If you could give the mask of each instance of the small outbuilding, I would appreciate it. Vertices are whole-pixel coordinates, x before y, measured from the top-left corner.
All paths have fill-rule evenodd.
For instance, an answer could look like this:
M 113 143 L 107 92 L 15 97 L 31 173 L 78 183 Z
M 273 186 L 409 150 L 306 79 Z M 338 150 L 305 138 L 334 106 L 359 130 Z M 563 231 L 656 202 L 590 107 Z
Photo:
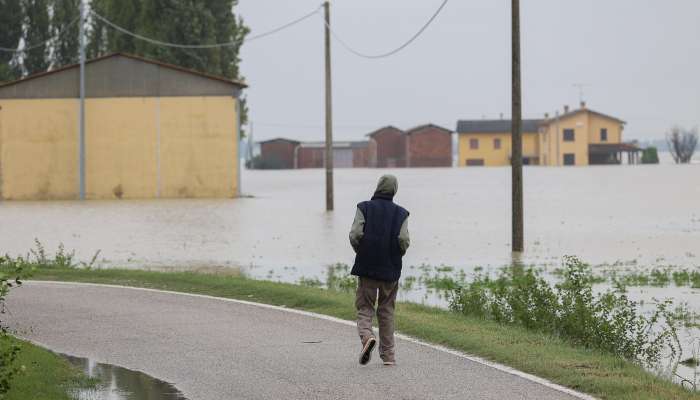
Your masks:
M 283 138 L 277 138 L 259 142 L 260 146 L 260 158 L 263 169 L 290 169 L 295 168 L 295 159 L 297 147 L 299 146 L 300 142 L 294 140 Z
M 85 157 L 82 163 L 79 154 L 79 64 L 72 65 L 0 85 L 0 200 L 17 200 L 78 199 L 80 190 L 80 165 L 84 165 L 85 193 L 87 199 L 214 197 L 235 197 L 240 191 L 239 166 L 239 97 L 246 84 L 127 54 L 116 53 L 87 61 L 85 75 Z
M 406 167 L 452 167 L 452 131 L 446 128 L 432 124 L 426 124 L 411 129 L 406 132 L 406 146 L 407 150 L 406 161 Z
M 369 144 L 370 164 L 371 167 L 386 168 L 406 167 L 406 135 L 404 131 L 393 126 L 386 126 L 366 135 L 370 138 Z

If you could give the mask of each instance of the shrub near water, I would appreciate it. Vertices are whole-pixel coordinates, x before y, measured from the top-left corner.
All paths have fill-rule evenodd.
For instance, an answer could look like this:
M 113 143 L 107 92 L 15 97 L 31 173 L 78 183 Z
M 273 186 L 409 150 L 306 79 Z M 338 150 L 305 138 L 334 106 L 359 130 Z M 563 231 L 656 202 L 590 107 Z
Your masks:
M 642 314 L 637 303 L 628 299 L 622 287 L 597 295 L 593 293 L 593 279 L 590 267 L 574 257 L 566 257 L 561 283 L 552 286 L 534 269 L 514 266 L 504 270 L 498 278 L 492 279 L 486 275 L 477 275 L 473 282 L 464 284 L 450 295 L 450 308 L 455 311 L 495 320 L 504 323 L 521 325 L 527 328 L 557 335 L 567 339 L 576 344 L 609 352 L 629 360 L 637 361 L 650 366 L 657 365 L 664 351 L 669 352 L 674 359 L 678 356 L 680 347 L 677 332 L 679 323 L 670 309 L 670 301 L 660 302 L 649 315 Z
M 8 331 L 7 327 L 0 321 L 0 399 L 3 398 L 12 386 L 12 381 L 23 368 L 16 363 L 21 349 L 17 342 L 13 340 Z M 28 275 L 27 271 L 31 268 L 27 260 L 20 258 L 14 259 L 8 256 L 0 256 L 0 314 L 4 314 L 6 310 L 5 305 L 6 299 L 9 294 L 11 289 L 21 285 L 24 278 Z

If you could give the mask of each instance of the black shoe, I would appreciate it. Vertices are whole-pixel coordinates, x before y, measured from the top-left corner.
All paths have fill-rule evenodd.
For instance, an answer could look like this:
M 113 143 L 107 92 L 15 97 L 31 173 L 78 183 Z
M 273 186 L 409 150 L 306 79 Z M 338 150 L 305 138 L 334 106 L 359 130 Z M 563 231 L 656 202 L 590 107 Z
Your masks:
M 374 337 L 370 337 L 365 343 L 359 357 L 359 363 L 362 365 L 366 365 L 371 359 L 371 354 L 376 344 L 376 340 Z

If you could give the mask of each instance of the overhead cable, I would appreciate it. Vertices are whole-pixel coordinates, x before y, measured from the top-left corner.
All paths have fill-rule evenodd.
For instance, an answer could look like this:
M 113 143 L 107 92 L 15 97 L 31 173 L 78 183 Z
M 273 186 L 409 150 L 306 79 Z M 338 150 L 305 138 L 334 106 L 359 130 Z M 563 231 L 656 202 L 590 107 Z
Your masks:
M 376 54 L 369 54 L 358 51 L 351 46 L 336 33 L 324 19 L 324 22 L 329 29 L 333 37 L 348 51 L 360 57 L 371 59 L 385 58 L 394 55 L 407 47 L 419 37 L 437 17 L 446 5 L 449 0 L 444 0 L 435 12 L 429 19 L 410 39 L 400 46 L 393 50 L 384 53 Z
M 144 36 L 128 30 L 110 21 L 104 17 L 93 11 L 90 12 L 93 16 L 112 28 L 118 31 L 136 38 L 137 39 L 148 42 L 152 44 L 168 47 L 187 49 L 207 49 L 234 46 L 241 44 L 236 41 L 223 43 L 205 44 L 182 44 L 166 42 Z M 281 31 L 299 23 L 313 16 L 319 12 L 320 6 L 311 12 L 301 17 L 281 26 L 266 32 L 244 39 L 243 43 L 247 43 L 273 34 Z
M 71 21 L 62 28 L 55 36 L 48 39 L 42 42 L 34 44 L 28 46 L 24 46 L 20 49 L 19 47 L 15 49 L 11 48 L 0 47 L 0 51 L 4 52 L 17 53 L 21 53 L 35 49 L 46 45 L 62 36 L 66 31 L 80 19 L 79 15 Z

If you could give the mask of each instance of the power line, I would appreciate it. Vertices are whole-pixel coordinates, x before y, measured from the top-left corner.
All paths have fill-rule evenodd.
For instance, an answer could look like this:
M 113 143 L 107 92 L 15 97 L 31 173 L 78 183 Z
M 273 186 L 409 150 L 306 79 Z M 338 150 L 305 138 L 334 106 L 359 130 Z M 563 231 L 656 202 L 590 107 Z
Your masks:
M 166 42 L 144 36 L 128 30 L 110 21 L 104 17 L 93 11 L 90 12 L 93 16 L 112 28 L 120 32 L 131 36 L 137 39 L 148 42 L 152 44 L 168 47 L 187 49 L 207 49 L 225 47 L 238 45 L 239 43 L 235 41 L 222 43 L 206 44 L 182 44 Z M 303 16 L 281 26 L 266 32 L 244 39 L 243 43 L 247 43 L 276 33 L 293 26 L 317 14 L 321 7 L 319 7 L 311 12 Z
M 410 39 L 400 46 L 393 50 L 379 54 L 369 54 L 358 51 L 351 46 L 334 31 L 330 28 L 329 24 L 326 23 L 334 38 L 348 51 L 362 58 L 374 59 L 385 58 L 394 55 L 407 47 L 417 39 L 431 24 L 437 17 L 446 5 L 449 0 L 444 0 L 433 15 L 429 19 Z
M 4 52 L 17 53 L 21 53 L 35 49 L 46 45 L 50 43 L 50 42 L 59 38 L 73 25 L 80 19 L 80 16 L 76 17 L 70 22 L 61 29 L 55 36 L 48 39 L 40 43 L 37 43 L 29 46 L 25 46 L 19 50 L 19 48 L 15 49 L 10 48 L 0 47 L 0 51 Z

